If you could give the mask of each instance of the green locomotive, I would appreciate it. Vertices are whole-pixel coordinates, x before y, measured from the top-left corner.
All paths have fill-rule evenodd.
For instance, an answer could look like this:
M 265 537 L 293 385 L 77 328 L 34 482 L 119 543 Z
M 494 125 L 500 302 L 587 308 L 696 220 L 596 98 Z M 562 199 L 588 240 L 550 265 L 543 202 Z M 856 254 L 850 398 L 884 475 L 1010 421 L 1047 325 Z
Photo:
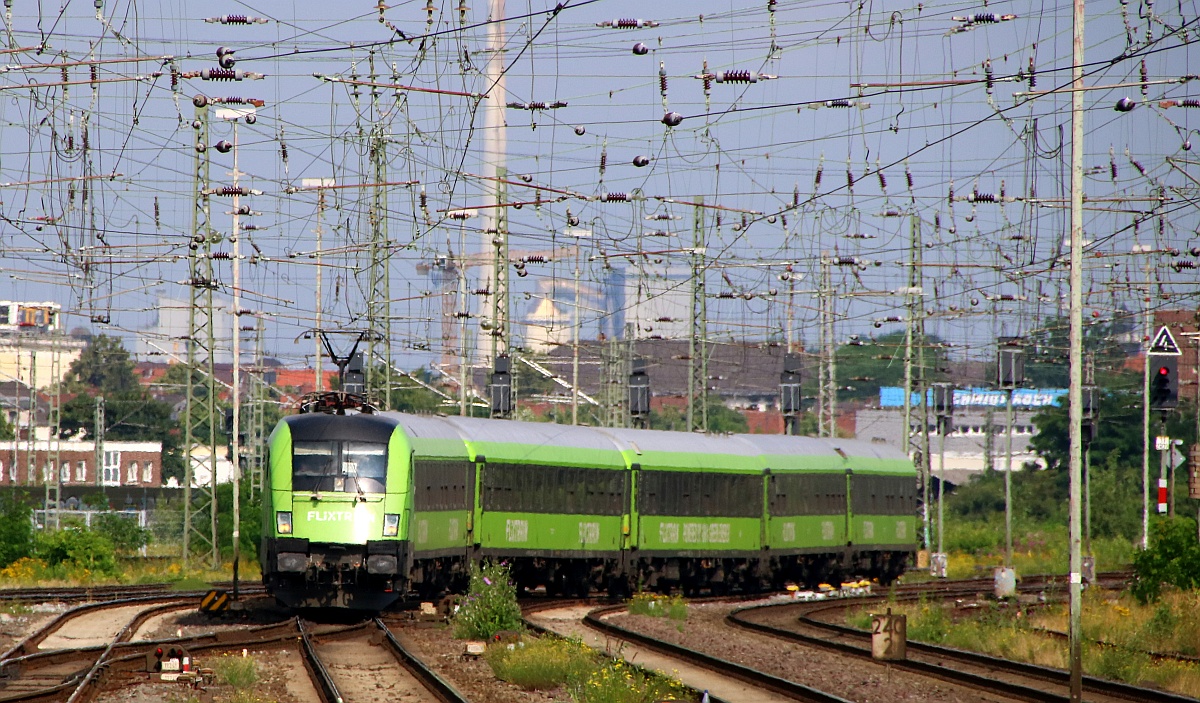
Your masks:
M 636 588 L 726 591 L 781 587 L 785 582 L 816 583 L 849 575 L 875 576 L 887 581 L 902 573 L 915 549 L 916 476 L 914 466 L 902 453 L 860 441 L 765 435 L 707 435 L 383 412 L 355 414 L 306 413 L 283 418 L 270 437 L 261 558 L 264 584 L 282 603 L 294 607 L 341 607 L 379 611 L 412 590 L 424 596 L 465 588 L 470 562 L 485 558 L 507 560 L 520 586 L 581 595 L 596 587 L 617 594 Z

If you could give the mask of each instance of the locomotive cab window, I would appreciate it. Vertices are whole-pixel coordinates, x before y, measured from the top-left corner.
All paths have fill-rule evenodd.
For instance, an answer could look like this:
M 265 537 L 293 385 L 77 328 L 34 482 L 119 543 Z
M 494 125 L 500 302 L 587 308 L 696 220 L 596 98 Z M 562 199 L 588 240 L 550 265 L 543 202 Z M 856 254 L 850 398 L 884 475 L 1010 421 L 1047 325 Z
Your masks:
M 381 443 L 351 442 L 312 442 L 296 441 L 293 448 L 293 490 L 299 491 L 365 493 L 382 493 L 385 489 L 387 462 L 387 446 Z

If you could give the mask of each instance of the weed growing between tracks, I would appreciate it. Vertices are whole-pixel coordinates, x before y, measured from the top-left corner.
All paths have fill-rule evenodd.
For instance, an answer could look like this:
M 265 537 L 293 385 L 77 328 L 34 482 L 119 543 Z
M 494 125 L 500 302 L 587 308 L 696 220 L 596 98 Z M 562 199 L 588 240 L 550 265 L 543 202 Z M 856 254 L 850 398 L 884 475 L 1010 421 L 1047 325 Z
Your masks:
M 645 593 L 638 593 L 628 602 L 628 613 L 635 615 L 644 615 L 654 617 L 664 617 L 677 622 L 680 632 L 688 616 L 688 605 L 686 600 L 678 595 L 665 596 Z
M 565 688 L 575 703 L 649 703 L 692 700 L 687 690 L 676 681 L 637 669 L 620 660 L 610 661 L 580 642 L 553 637 L 523 638 L 516 643 L 491 645 L 484 657 L 497 677 L 527 690 L 551 690 Z
M 1084 669 L 1098 676 L 1135 683 L 1153 683 L 1173 691 L 1200 698 L 1200 665 L 1190 662 L 1153 658 L 1151 652 L 1200 656 L 1200 591 L 1165 590 L 1157 603 L 1141 604 L 1129 593 L 1115 595 L 1101 591 L 1085 591 L 1082 623 L 1085 640 Z M 1031 625 L 1065 633 L 1067 626 L 1066 607 L 1056 605 L 1030 618 Z M 1110 646 L 1093 644 L 1098 641 Z
M 584 680 L 596 667 L 596 655 L 591 649 L 577 641 L 569 641 L 543 637 L 534 639 L 524 639 L 510 647 L 503 645 L 493 645 L 488 648 L 485 658 L 498 678 L 527 690 L 544 690 L 553 689 L 572 681 Z
M 573 684 L 568 687 L 576 703 L 653 703 L 657 701 L 675 701 L 692 700 L 687 690 L 678 682 L 647 673 L 621 661 L 615 661 L 598 669 L 585 680 Z
M 231 686 L 238 691 L 250 689 L 259 679 L 257 663 L 253 657 L 247 656 L 225 655 L 218 658 L 211 663 L 216 681 Z
M 510 570 L 507 564 L 488 563 L 481 566 L 472 565 L 469 592 L 452 618 L 454 636 L 458 638 L 490 640 L 498 632 L 507 630 L 516 631 L 523 630 L 522 616 L 516 595 L 516 589 L 510 578 Z
M 1002 516 L 987 520 L 946 518 L 946 547 L 949 554 L 948 578 L 957 579 L 990 576 L 994 568 L 1004 564 L 1004 533 Z M 1065 574 L 1069 563 L 1066 525 L 1024 521 L 1014 527 L 1014 541 L 1013 566 L 1019 574 Z M 1121 536 L 1099 536 L 1091 542 L 1098 572 L 1127 568 L 1132 562 L 1136 549 L 1132 540 Z M 918 582 L 917 571 L 905 576 L 905 582 Z

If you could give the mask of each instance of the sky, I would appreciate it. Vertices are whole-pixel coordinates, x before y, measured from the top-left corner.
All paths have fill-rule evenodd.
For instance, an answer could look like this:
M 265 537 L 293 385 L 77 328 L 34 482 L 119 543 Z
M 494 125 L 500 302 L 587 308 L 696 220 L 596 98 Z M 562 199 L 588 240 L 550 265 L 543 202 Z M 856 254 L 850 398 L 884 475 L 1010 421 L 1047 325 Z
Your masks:
M 923 264 L 920 305 L 928 327 L 964 358 L 991 358 L 997 335 L 1031 335 L 1064 313 L 1069 159 L 1071 3 L 688 2 L 655 5 L 607 0 L 508 2 L 503 13 L 504 94 L 486 76 L 492 19 L 484 2 L 398 2 L 380 13 L 376 3 L 116 2 L 14 2 L 5 23 L 0 113 L 0 298 L 60 302 L 69 327 L 145 339 L 161 300 L 187 298 L 196 195 L 195 97 L 261 99 L 254 123 L 236 125 L 238 167 L 251 211 L 241 245 L 242 326 L 261 313 L 266 351 L 292 367 L 311 365 L 315 348 L 301 336 L 316 325 L 318 269 L 323 327 L 362 327 L 371 301 L 384 312 L 395 364 L 406 369 L 428 367 L 460 348 L 443 334 L 444 315 L 466 320 L 473 341 L 494 287 L 487 266 L 470 266 L 462 287 L 441 288 L 417 267 L 443 257 L 478 253 L 487 243 L 489 166 L 509 173 L 502 196 L 511 252 L 541 253 L 550 260 L 511 268 L 512 314 L 519 317 L 546 295 L 571 302 L 574 282 L 573 230 L 590 231 L 579 256 L 581 284 L 599 290 L 617 267 L 629 282 L 624 311 L 637 336 L 679 335 L 686 309 L 666 321 L 648 299 L 691 301 L 690 269 L 704 275 L 710 344 L 789 340 L 815 350 L 823 258 L 828 264 L 837 343 L 901 329 L 914 231 Z M 1200 111 L 1170 102 L 1197 99 L 1199 82 L 1185 79 L 1200 26 L 1198 3 L 1136 3 L 1088 3 L 1085 65 L 1086 316 L 1101 323 L 1152 308 L 1196 306 L 1200 183 Z M 233 155 L 212 147 L 236 136 L 209 108 L 208 188 L 232 184 Z M 218 255 L 231 254 L 231 198 L 213 195 L 208 217 Z M 485 93 L 507 102 L 504 162 L 489 152 Z M 217 47 L 233 49 L 236 69 L 264 76 L 220 83 L 189 76 L 217 66 Z M 369 267 L 373 208 L 387 213 L 373 229 L 386 240 L 386 290 Z M 230 259 L 213 258 L 215 296 L 227 305 L 234 289 Z M 615 311 L 581 305 L 581 334 L 589 339 Z M 317 191 L 304 189 L 305 179 L 334 179 L 319 222 Z M 264 19 L 246 24 L 207 22 L 224 14 Z M 511 343 L 522 346 L 528 331 L 512 327 Z M 1123 97 L 1137 103 L 1129 112 L 1114 109 Z

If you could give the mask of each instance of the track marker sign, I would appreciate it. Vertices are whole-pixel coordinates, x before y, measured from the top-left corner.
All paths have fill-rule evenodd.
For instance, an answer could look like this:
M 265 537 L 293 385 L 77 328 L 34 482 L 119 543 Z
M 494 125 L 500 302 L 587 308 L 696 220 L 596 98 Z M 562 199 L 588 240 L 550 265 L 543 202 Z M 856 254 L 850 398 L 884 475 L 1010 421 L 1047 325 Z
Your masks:
M 1162 326 L 1155 335 L 1148 351 L 1149 355 L 1181 356 L 1182 352 L 1175 339 L 1167 326 Z

